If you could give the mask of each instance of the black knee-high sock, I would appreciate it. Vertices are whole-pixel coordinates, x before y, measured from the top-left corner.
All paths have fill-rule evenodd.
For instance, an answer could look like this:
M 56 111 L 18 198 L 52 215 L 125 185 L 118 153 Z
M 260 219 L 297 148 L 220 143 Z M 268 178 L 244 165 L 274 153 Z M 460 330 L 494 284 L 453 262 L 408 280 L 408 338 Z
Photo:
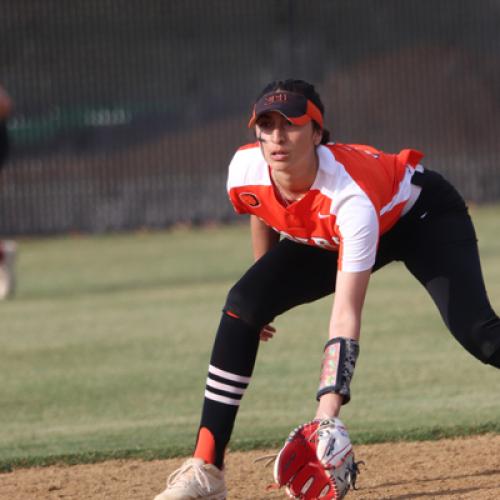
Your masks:
M 248 325 L 238 318 L 229 316 L 227 313 L 223 313 L 211 355 L 199 432 L 196 446 L 195 455 L 222 468 L 225 448 L 230 439 L 240 402 L 251 378 L 259 345 L 259 328 Z

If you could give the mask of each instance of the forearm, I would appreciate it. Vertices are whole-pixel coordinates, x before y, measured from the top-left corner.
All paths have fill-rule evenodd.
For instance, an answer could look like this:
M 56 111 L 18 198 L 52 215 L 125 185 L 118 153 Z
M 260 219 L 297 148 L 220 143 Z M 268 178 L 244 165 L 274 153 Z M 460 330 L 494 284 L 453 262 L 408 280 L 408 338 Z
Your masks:
M 334 311 L 331 317 L 329 325 L 329 339 L 340 337 L 351 339 L 360 341 L 361 317 L 358 315 L 351 312 L 344 312 L 340 311 L 337 315 Z
M 361 315 L 371 270 L 359 273 L 346 273 L 338 272 L 337 277 L 337 284 L 334 302 L 329 327 L 329 341 L 325 349 L 321 376 L 320 387 L 325 384 L 325 366 L 331 363 L 336 364 L 337 374 L 334 385 L 339 384 L 339 378 L 344 376 L 346 367 L 349 376 L 342 390 L 335 388 L 327 392 L 320 397 L 316 418 L 327 418 L 339 415 L 342 404 L 349 400 L 349 386 L 359 348 L 359 343 L 361 323 Z M 329 348 L 334 354 L 337 349 L 337 354 L 328 364 Z M 346 362 L 346 356 L 350 358 L 351 367 L 339 366 Z M 338 354 L 339 349 L 343 350 L 342 355 Z

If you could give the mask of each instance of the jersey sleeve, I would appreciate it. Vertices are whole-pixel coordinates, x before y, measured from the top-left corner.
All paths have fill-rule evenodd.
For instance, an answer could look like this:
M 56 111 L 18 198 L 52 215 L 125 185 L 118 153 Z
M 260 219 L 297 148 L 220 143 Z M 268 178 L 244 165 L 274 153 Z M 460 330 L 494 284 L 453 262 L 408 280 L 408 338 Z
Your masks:
M 412 149 L 404 149 L 397 155 L 397 159 L 401 164 L 406 165 L 408 164 L 414 167 L 416 167 L 424 156 L 422 152 Z
M 361 195 L 349 197 L 339 206 L 336 221 L 335 230 L 340 240 L 338 269 L 342 271 L 353 272 L 361 272 L 372 268 L 375 262 L 379 237 L 379 220 L 375 209 L 370 200 L 366 197 Z
M 238 150 L 233 157 L 229 165 L 226 187 L 229 199 L 235 211 L 239 214 L 248 213 L 248 208 L 240 199 L 237 192 L 238 182 L 239 178 L 242 176 L 242 172 L 245 168 L 245 164 L 241 160 L 241 155 Z

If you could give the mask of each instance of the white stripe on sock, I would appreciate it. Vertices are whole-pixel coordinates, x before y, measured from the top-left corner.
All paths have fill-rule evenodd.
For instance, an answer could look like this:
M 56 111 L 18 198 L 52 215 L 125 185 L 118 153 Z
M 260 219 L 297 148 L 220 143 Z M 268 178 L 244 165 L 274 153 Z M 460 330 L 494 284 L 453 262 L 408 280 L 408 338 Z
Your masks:
M 211 373 L 227 379 L 232 381 L 244 383 L 248 384 L 251 380 L 251 377 L 247 377 L 235 374 L 219 369 L 212 365 L 209 365 L 209 373 Z
M 236 394 L 244 394 L 245 390 L 245 389 L 240 388 L 229 385 L 207 378 L 207 380 L 206 385 L 211 387 Z
M 239 406 L 240 404 L 240 400 L 238 400 L 219 395 L 211 392 L 207 390 L 205 390 L 205 398 L 222 403 L 235 406 Z

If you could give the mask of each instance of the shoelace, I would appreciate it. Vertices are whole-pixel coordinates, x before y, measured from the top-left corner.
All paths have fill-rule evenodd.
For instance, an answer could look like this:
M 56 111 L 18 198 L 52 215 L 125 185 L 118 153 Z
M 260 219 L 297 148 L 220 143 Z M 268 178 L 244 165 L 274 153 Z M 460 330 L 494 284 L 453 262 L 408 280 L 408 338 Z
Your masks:
M 195 479 L 197 483 L 198 488 L 205 488 L 206 491 L 210 492 L 210 485 L 208 479 L 203 471 L 201 464 L 186 463 L 170 475 L 167 480 L 167 487 L 178 486 L 185 484 L 189 482 L 191 476 L 188 474 L 191 468 Z

